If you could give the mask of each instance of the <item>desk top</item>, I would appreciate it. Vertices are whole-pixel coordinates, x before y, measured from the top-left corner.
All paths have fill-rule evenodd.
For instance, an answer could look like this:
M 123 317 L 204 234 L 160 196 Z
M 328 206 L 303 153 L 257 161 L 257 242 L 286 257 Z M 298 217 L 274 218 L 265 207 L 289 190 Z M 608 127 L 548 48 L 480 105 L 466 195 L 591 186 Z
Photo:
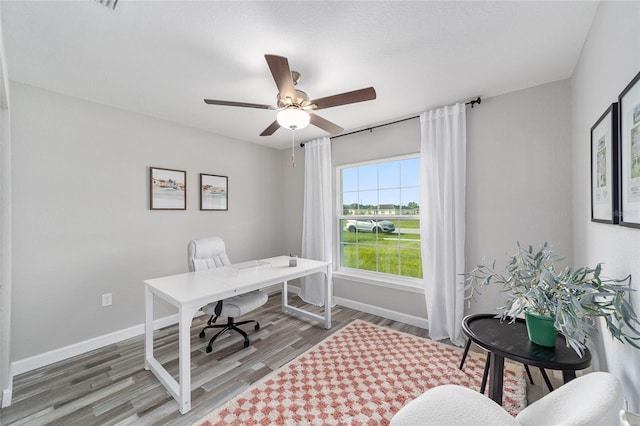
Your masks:
M 261 260 L 269 265 L 252 268 L 237 268 L 229 266 L 145 280 L 144 283 L 152 292 L 176 306 L 203 306 L 211 302 L 266 287 L 275 284 L 305 276 L 315 272 L 325 272 L 331 263 L 301 258 L 297 258 L 297 267 L 289 267 L 289 256 L 280 256 Z
M 491 352 L 522 363 L 549 369 L 572 371 L 587 368 L 591 362 L 591 354 L 587 348 L 582 358 L 571 348 L 567 347 L 564 337 L 559 333 L 557 337 L 555 347 L 544 347 L 530 342 L 524 320 L 519 318 L 514 323 L 510 324 L 506 321 L 501 322 L 500 318 L 495 318 L 494 314 L 477 314 L 468 316 L 463 319 L 463 332 L 475 343 Z

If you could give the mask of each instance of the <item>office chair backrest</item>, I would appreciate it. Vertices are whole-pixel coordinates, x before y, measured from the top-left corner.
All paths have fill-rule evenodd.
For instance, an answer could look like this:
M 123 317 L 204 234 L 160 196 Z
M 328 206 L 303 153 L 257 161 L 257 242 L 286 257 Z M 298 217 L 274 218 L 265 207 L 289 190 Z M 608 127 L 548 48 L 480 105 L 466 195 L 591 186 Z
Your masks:
M 210 237 L 196 240 L 191 240 L 188 244 L 188 267 L 190 272 L 215 268 L 231 264 L 231 263 L 226 253 L 224 241 L 218 237 Z

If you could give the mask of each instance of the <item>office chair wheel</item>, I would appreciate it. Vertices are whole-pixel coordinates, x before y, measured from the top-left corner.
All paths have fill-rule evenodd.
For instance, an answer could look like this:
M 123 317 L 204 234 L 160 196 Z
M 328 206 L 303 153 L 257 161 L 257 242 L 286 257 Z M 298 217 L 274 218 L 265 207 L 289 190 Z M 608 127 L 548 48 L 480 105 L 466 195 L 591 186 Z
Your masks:
M 199 335 L 200 338 L 204 338 L 205 336 L 205 332 L 203 331 L 201 331 Z
M 210 353 L 212 352 L 212 348 L 210 345 L 206 347 L 206 353 Z
M 254 327 L 255 331 L 258 331 L 260 328 L 260 326 L 257 322 L 256 325 Z

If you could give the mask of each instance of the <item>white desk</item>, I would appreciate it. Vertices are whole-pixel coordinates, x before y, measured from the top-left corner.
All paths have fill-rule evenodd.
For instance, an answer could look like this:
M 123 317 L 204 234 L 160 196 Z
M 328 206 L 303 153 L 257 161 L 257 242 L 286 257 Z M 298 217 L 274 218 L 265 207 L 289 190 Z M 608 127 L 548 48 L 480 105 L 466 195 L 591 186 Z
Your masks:
M 145 369 L 151 370 L 179 403 L 180 412 L 184 414 L 191 409 L 190 330 L 193 317 L 199 309 L 210 303 L 236 295 L 260 289 L 274 284 L 283 283 L 282 300 L 282 311 L 288 313 L 296 313 L 313 320 L 322 322 L 328 330 L 331 326 L 331 308 L 332 292 L 331 263 L 299 258 L 296 267 L 289 267 L 289 256 L 281 256 L 262 260 L 272 266 L 241 269 L 225 267 L 158 278 L 144 281 L 145 297 Z M 179 308 L 179 373 L 177 382 L 154 357 L 153 342 L 153 319 L 154 295 Z M 287 296 L 287 281 L 320 272 L 324 273 L 326 286 L 324 315 L 319 315 L 288 305 Z

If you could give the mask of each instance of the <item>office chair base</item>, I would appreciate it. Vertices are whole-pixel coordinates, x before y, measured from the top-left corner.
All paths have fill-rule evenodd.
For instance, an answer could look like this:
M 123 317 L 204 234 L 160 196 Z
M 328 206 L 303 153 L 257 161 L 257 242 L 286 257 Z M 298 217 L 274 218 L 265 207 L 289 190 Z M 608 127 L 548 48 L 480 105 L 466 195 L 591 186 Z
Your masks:
M 208 344 L 206 348 L 206 353 L 212 352 L 212 347 L 214 343 L 218 336 L 229 330 L 233 330 L 237 332 L 243 336 L 244 340 L 244 348 L 248 347 L 250 343 L 248 336 L 244 331 L 236 326 L 243 325 L 249 323 L 255 323 L 254 330 L 257 331 L 261 328 L 258 322 L 254 320 L 250 320 L 235 322 L 232 317 L 228 317 L 227 324 L 223 325 L 221 324 L 209 325 L 202 330 L 199 335 L 200 339 L 205 337 L 205 330 L 211 328 L 221 328 L 221 330 L 212 337 Z

